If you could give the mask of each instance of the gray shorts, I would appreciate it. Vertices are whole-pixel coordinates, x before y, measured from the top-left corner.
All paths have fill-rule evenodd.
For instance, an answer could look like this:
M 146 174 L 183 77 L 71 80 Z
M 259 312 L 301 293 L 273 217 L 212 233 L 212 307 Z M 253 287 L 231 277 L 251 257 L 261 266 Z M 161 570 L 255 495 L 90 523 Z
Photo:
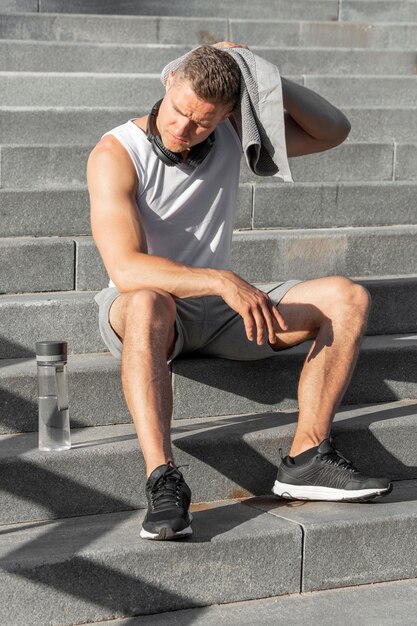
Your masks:
M 195 353 L 204 356 L 213 356 L 236 360 L 256 360 L 272 356 L 276 353 L 267 342 L 262 345 L 257 345 L 256 340 L 251 342 L 247 338 L 242 317 L 227 305 L 220 296 L 207 296 L 198 298 L 176 299 L 176 341 L 168 362 L 181 354 Z M 95 299 L 99 306 L 99 326 L 102 337 L 109 350 L 116 358 L 121 359 L 122 349 L 122 343 L 112 328 L 109 322 L 109 313 L 111 305 L 120 294 L 119 290 L 110 287 L 104 289 L 96 295 Z M 267 294 L 276 306 L 290 288 L 302 281 L 296 280 L 290 280 L 285 282 L 255 285 Z

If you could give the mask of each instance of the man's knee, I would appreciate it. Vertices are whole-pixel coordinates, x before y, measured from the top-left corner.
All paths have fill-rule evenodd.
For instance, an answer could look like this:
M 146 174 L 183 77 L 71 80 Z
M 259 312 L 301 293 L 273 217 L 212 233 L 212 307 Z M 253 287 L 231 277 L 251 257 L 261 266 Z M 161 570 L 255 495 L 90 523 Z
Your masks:
M 351 315 L 363 319 L 367 319 L 371 304 L 371 297 L 369 291 L 361 285 L 343 276 L 334 276 L 329 279 L 330 283 L 330 292 L 328 293 L 329 303 L 334 309 L 336 313 Z
M 126 299 L 126 319 L 151 322 L 157 323 L 174 324 L 176 313 L 176 306 L 173 297 L 167 292 L 147 288 L 137 290 L 123 295 Z
M 163 330 L 170 331 L 174 327 L 176 312 L 176 306 L 173 297 L 168 293 L 160 290 L 146 289 L 140 289 L 135 291 L 123 293 L 115 300 L 110 309 L 109 316 L 109 320 L 112 327 L 122 341 L 128 328 L 141 327 L 145 326 L 152 327 L 156 326 Z

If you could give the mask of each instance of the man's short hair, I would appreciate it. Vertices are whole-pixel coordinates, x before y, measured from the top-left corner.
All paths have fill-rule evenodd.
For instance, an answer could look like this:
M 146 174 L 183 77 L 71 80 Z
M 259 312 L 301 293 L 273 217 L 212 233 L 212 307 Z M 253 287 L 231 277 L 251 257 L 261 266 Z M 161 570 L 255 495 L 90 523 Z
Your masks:
M 206 45 L 198 48 L 189 53 L 181 63 L 175 74 L 189 81 L 193 90 L 199 98 L 211 103 L 224 105 L 233 111 L 239 101 L 241 76 L 239 66 L 230 54 L 216 47 Z

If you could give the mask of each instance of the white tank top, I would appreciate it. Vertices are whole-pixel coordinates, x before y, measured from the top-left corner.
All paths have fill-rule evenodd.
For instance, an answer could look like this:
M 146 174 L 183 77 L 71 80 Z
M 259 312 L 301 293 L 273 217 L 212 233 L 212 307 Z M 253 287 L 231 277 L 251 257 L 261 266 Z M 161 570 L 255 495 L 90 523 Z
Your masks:
M 154 153 L 145 133 L 131 120 L 107 133 L 118 139 L 130 155 L 138 176 L 137 206 L 147 239 L 148 253 L 167 258 L 189 266 L 225 269 L 230 269 L 230 252 L 237 195 L 242 147 L 235 130 L 228 119 L 215 129 L 215 142 L 209 154 L 196 169 L 183 164 L 171 167 L 163 164 Z

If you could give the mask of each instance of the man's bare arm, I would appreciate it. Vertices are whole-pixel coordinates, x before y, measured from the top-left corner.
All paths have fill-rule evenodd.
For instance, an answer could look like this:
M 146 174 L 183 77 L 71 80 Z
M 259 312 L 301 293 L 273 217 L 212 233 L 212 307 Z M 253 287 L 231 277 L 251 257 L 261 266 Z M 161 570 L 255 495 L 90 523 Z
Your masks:
M 285 118 L 286 143 L 288 157 L 294 157 L 324 151 L 334 147 L 343 142 L 349 134 L 351 126 L 345 115 L 338 109 L 317 93 L 282 77 L 283 104 L 286 111 Z
M 263 344 L 265 330 L 271 343 L 275 342 L 275 333 L 278 328 L 287 329 L 284 320 L 268 296 L 230 271 L 205 268 L 194 268 L 180 264 L 165 258 L 147 254 L 146 236 L 138 214 L 135 198 L 137 186 L 137 176 L 132 162 L 127 152 L 113 136 L 104 137 L 92 152 L 88 161 L 87 176 L 90 196 L 92 233 L 110 278 L 122 293 L 145 288 L 159 288 L 179 298 L 218 295 L 243 318 L 248 338 Z

